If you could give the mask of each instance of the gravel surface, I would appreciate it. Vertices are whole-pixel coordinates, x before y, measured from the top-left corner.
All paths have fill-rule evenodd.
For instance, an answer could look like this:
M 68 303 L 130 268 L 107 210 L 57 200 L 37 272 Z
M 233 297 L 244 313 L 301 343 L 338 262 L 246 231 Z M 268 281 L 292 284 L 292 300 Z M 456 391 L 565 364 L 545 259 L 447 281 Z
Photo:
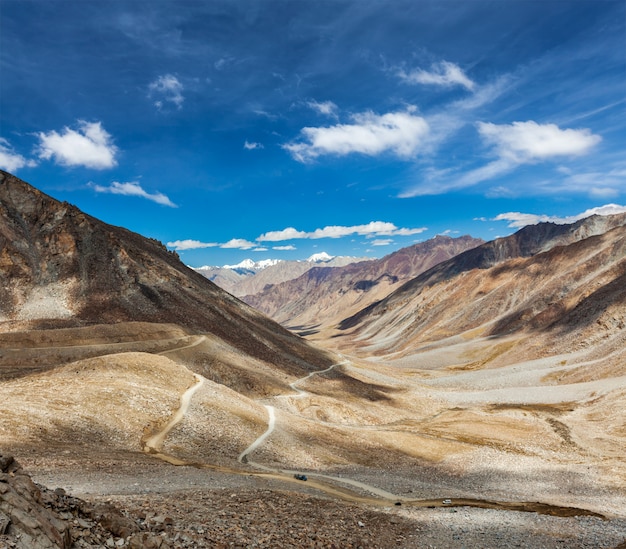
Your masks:
M 34 479 L 53 488 L 61 486 L 84 502 L 78 506 L 70 496 L 57 498 L 58 510 L 73 522 L 74 548 L 118 547 L 170 549 L 213 548 L 279 548 L 286 547 L 319 548 L 442 548 L 453 549 L 522 547 L 528 549 L 561 549 L 566 548 L 613 549 L 626 541 L 626 518 L 556 517 L 533 513 L 464 507 L 414 508 L 403 506 L 376 507 L 345 502 L 320 495 L 304 482 L 297 484 L 247 475 L 235 475 L 186 467 L 174 467 L 137 454 L 137 461 L 125 460 L 123 456 L 107 461 L 64 468 L 60 456 L 51 457 L 48 470 L 43 460 L 31 461 L 40 468 Z M 93 509 L 115 508 L 135 526 L 133 531 L 112 532 L 94 517 Z M 17 547 L 0 538 L 0 549 Z

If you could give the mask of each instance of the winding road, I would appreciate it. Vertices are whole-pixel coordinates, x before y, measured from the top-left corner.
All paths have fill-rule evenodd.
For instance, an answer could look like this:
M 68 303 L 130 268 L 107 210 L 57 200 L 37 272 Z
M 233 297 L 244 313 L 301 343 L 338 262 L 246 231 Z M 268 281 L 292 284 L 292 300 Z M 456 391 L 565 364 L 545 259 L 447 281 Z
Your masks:
M 258 448 L 272 433 L 275 427 L 276 414 L 274 406 L 269 405 L 265 405 L 269 416 L 267 430 L 240 454 L 238 458 L 238 462 L 243 463 L 249 463 L 248 459 L 248 455 Z M 342 361 L 342 362 L 334 364 L 324 370 L 311 372 L 308 375 L 293 382 L 288 386 L 298 393 L 297 395 L 281 395 L 278 397 L 285 397 L 300 398 L 306 396 L 307 392 L 297 387 L 297 385 L 304 382 L 313 376 L 328 372 L 337 367 L 348 363 L 348 361 Z M 259 468 L 265 470 L 272 470 L 258 464 L 252 464 Z M 295 474 L 295 471 L 287 471 L 287 473 Z
M 349 502 L 380 506 L 404 505 L 414 507 L 457 507 L 462 506 L 501 510 L 535 512 L 540 514 L 564 517 L 575 516 L 590 516 L 607 518 L 600 514 L 586 509 L 566 507 L 538 502 L 513 502 L 463 498 L 413 499 L 402 497 L 374 486 L 351 479 L 316 473 L 306 473 L 310 479 L 306 484 L 310 487 Z M 238 457 L 237 461 L 259 470 L 254 472 L 204 463 L 191 463 L 163 453 L 161 449 L 168 434 L 184 418 L 194 394 L 204 383 L 206 378 L 194 373 L 196 382 L 181 395 L 179 407 L 161 430 L 144 441 L 143 451 L 173 465 L 180 466 L 184 465 L 213 470 L 229 474 L 250 475 L 265 478 L 271 478 L 298 484 L 303 481 L 295 479 L 293 475 L 303 471 L 271 468 L 248 460 L 248 456 L 262 445 L 273 432 L 276 424 L 276 411 L 273 405 L 264 405 L 268 412 L 268 426 L 265 432 L 252 442 Z M 325 373 L 339 366 L 350 363 L 346 359 L 324 370 L 313 372 L 289 385 L 298 395 L 280 395 L 279 397 L 301 398 L 308 393 L 296 386 L 316 375 Z M 357 492 L 336 484 L 348 485 L 360 490 Z M 189 346 L 195 346 L 203 340 L 198 340 Z M 362 491 L 367 492 L 373 496 L 362 495 Z
M 205 378 L 197 374 L 193 374 L 196 382 L 181 395 L 179 407 L 164 427 L 154 435 L 145 440 L 144 445 L 144 452 L 154 454 L 159 453 L 168 434 L 184 417 L 189 407 L 193 394 L 204 384 Z

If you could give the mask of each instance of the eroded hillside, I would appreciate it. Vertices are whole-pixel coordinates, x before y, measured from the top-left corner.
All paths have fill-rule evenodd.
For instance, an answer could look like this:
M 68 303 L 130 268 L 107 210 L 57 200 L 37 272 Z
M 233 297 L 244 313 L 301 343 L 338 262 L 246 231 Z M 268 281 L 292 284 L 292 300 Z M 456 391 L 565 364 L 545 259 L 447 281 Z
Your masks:
M 118 227 L 111 226 L 82 212 L 72 205 L 59 202 L 6 172 L 0 172 L 0 243 L 2 251 L 0 258 L 0 320 L 8 327 L 58 327 L 138 321 L 175 324 L 195 332 L 210 333 L 244 354 L 293 372 L 329 365 L 332 359 L 222 290 L 202 276 L 186 266 L 160 243 Z

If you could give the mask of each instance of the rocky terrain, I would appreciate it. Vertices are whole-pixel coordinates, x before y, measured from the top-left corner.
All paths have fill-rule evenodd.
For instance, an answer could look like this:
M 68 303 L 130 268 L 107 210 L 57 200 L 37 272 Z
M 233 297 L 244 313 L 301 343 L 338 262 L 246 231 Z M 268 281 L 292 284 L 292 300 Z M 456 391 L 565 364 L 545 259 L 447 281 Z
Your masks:
M 230 346 L 258 361 L 268 361 L 289 371 L 299 371 L 330 364 L 331 359 L 235 298 L 180 262 L 177 256 L 160 243 L 118 227 L 108 225 L 82 212 L 70 204 L 58 202 L 8 173 L 0 171 L 0 280 L 0 321 L 13 330 L 19 327 L 65 327 L 90 324 L 107 324 L 130 321 L 176 324 L 193 332 L 209 332 Z M 278 346 L 282 353 L 273 352 Z
M 180 490 L 174 490 L 162 480 L 167 476 L 152 465 L 147 466 L 151 474 L 150 481 L 123 485 L 118 478 L 116 494 L 87 494 L 79 499 L 62 488 L 51 489 L 34 484 L 26 472 L 8 455 L 1 459 L 3 471 L 0 481 L 0 516 L 5 526 L 0 532 L 0 547 L 8 549 L 123 547 L 138 549 L 175 549 L 243 547 L 368 548 L 478 547 L 495 549 L 500 547 L 583 548 L 623 548 L 625 521 L 608 521 L 598 517 L 557 517 L 545 514 L 462 507 L 426 507 L 415 509 L 400 507 L 371 507 L 343 502 L 295 491 L 277 484 L 247 485 L 242 477 L 210 477 L 211 488 L 201 488 L 208 476 L 189 471 L 174 475 Z M 87 473 L 81 482 L 97 492 L 101 473 Z M 135 478 L 146 478 L 137 470 Z
M 541 225 L 465 251 L 439 263 L 325 333 L 312 334 L 327 350 L 307 343 L 195 273 L 158 243 L 108 225 L 40 193 L 26 183 L 4 173 L 0 182 L 1 293 L 0 352 L 0 548 L 95 547 L 348 547 L 615 548 L 626 542 L 626 467 L 623 459 L 626 394 L 624 311 L 625 216 L 591 218 L 570 226 Z

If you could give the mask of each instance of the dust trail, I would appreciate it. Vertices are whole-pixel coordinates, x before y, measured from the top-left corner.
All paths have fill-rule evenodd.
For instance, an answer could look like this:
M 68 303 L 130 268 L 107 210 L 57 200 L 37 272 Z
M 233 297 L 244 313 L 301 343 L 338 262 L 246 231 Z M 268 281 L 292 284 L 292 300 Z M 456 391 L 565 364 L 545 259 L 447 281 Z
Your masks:
M 293 398 L 299 398 L 304 396 L 308 393 L 303 390 L 298 388 L 297 385 L 304 382 L 312 377 L 312 376 L 322 374 L 330 371 L 336 367 L 348 364 L 349 361 L 345 360 L 343 362 L 337 363 L 332 365 L 324 370 L 311 372 L 306 376 L 295 381 L 288 385 L 299 394 Z M 280 395 L 283 396 L 290 396 L 288 395 Z
M 203 384 L 205 380 L 202 376 L 195 374 L 196 383 L 189 388 L 181 395 L 179 408 L 170 419 L 163 429 L 150 437 L 144 442 L 144 452 L 149 453 L 158 453 L 161 449 L 165 439 L 169 433 L 184 417 L 189 407 L 193 395 Z
M 251 453 L 261 445 L 269 436 L 273 432 L 275 425 L 275 411 L 274 407 L 269 405 L 265 405 L 265 407 L 268 411 L 268 427 L 266 431 L 260 436 L 247 448 L 240 454 L 237 460 L 241 463 L 247 463 L 247 455 Z

